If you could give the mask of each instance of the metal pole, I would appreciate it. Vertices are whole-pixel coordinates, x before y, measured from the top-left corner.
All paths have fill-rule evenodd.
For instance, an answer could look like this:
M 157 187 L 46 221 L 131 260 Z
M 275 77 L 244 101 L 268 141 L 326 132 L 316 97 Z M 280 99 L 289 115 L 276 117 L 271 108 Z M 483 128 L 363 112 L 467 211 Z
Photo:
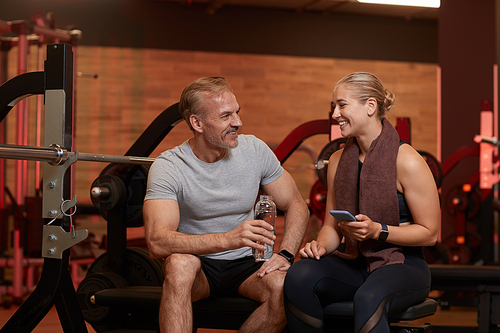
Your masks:
M 42 108 L 43 102 L 42 95 L 37 95 L 36 116 L 36 146 L 42 146 Z M 44 52 L 43 51 L 43 43 L 45 39 L 41 37 L 38 44 L 38 71 L 43 71 Z M 35 162 L 35 189 L 37 193 L 40 189 L 41 177 L 40 161 Z
M 5 145 L 0 145 L 0 158 L 11 159 L 26 160 L 39 161 L 43 161 L 51 163 L 55 163 L 62 159 L 62 150 L 58 151 L 57 148 L 47 147 L 35 147 L 31 146 L 11 145 L 7 145 L 3 144 Z
M 13 274 L 13 297 L 20 300 L 23 295 L 22 289 L 23 283 L 22 279 L 23 275 L 22 260 L 24 253 L 21 242 L 21 221 L 17 221 L 16 226 L 13 231 L 13 255 L 14 259 Z M 27 172 L 27 161 L 16 161 L 15 186 L 15 199 L 18 206 L 23 206 L 26 193 L 27 184 L 26 180 Z M 25 144 L 25 133 L 27 133 L 26 123 L 27 113 L 27 101 L 24 99 L 18 103 L 17 110 L 17 122 L 16 143 L 21 145 Z M 18 51 L 18 75 L 23 74 L 27 72 L 27 66 L 28 44 L 26 29 L 21 29 L 19 34 Z
M 0 40 L 0 85 L 7 81 L 8 61 L 8 53 L 11 48 L 11 42 L 9 41 Z M 6 177 L 5 168 L 6 166 L 5 161 L 1 160 L 0 163 L 0 210 L 5 208 L 5 175 Z M 0 144 L 6 143 L 6 122 L 4 121 L 0 123 Z
M 48 147 L 25 146 L 0 144 L 0 158 L 9 159 L 39 161 L 49 162 L 49 164 L 58 165 L 63 163 L 74 156 L 75 156 L 77 161 L 101 162 L 108 163 L 115 163 L 141 165 L 151 165 L 155 159 L 153 158 L 130 156 L 110 155 L 75 152 L 67 152 L 64 148 L 56 146 Z
M 119 163 L 125 164 L 144 165 L 150 165 L 154 162 L 154 158 L 139 157 L 129 156 L 122 156 L 108 155 L 85 153 L 78 153 L 77 160 L 84 161 L 98 162 Z M 74 153 L 68 153 L 69 156 Z
M 73 115 L 72 118 L 72 129 L 73 127 L 72 139 L 73 145 L 72 149 L 74 150 L 76 146 L 75 137 L 76 139 L 76 82 L 76 75 L 73 75 L 72 78 L 73 82 L 72 99 L 72 111 Z M 74 196 L 76 179 L 75 174 L 75 168 L 70 168 L 71 176 L 71 183 L 72 181 L 71 190 L 71 194 L 70 198 Z M 77 60 L 76 51 L 76 46 L 72 44 L 73 58 L 73 73 L 77 73 L 76 66 L 76 58 Z
M 17 123 L 16 144 L 21 145 L 25 145 L 25 133 L 27 129 L 25 127 L 25 119 L 27 111 L 27 101 L 24 99 L 19 101 L 17 107 Z M 25 195 L 24 184 L 26 175 L 25 171 L 24 162 L 18 161 L 16 164 L 15 189 L 16 187 L 15 196 L 18 205 L 23 205 Z M 23 74 L 27 72 L 27 63 L 28 45 L 26 32 L 22 31 L 19 35 L 18 50 L 18 75 Z

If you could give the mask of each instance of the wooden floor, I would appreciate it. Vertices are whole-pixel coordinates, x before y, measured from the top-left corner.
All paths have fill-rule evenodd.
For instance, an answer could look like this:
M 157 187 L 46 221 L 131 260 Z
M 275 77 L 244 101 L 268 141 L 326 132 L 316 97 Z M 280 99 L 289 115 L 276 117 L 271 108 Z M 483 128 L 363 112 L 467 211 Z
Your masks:
M 40 323 L 37 326 L 32 332 L 39 333 L 64 333 L 60 323 L 55 307 L 53 307 Z M 0 330 L 9 319 L 15 312 L 19 308 L 16 306 L 12 306 L 11 308 L 7 309 L 0 307 Z M 223 330 L 199 329 L 197 333 L 227 333 L 236 332 L 238 331 Z M 90 324 L 86 323 L 88 332 L 91 333 L 97 333 Z
M 461 328 L 466 327 L 477 327 L 477 312 L 476 308 L 470 307 L 452 307 L 448 310 L 443 310 L 439 309 L 435 315 L 415 321 L 418 323 L 430 323 L 437 328 L 433 331 L 436 333 L 440 333 L 438 327 L 445 326 Z M 63 333 L 56 310 L 53 307 L 48 314 L 33 331 L 37 333 Z M 0 307 L 0 326 L 3 326 L 17 309 L 17 306 L 12 306 L 11 308 L 7 309 Z M 198 333 L 228 333 L 235 332 L 237 331 L 221 330 L 198 329 Z M 94 333 L 96 332 L 91 326 L 87 324 L 88 333 Z

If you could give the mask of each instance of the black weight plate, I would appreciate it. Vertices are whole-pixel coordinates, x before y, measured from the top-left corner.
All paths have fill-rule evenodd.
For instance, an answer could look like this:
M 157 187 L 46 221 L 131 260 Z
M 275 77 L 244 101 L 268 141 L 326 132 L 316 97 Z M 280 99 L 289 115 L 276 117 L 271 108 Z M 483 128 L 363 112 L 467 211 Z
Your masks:
M 163 286 L 163 279 L 161 259 L 150 259 L 147 249 L 137 248 L 127 248 L 125 264 L 125 275 L 124 277 L 130 286 Z M 88 274 L 103 272 L 111 272 L 111 269 L 107 266 L 108 258 L 107 260 L 108 254 L 107 252 L 96 259 L 92 265 L 88 268 Z
M 98 187 L 103 187 L 109 189 L 110 193 L 106 196 L 96 198 L 91 194 L 91 200 L 94 206 L 102 212 L 106 212 L 114 208 L 118 205 L 123 203 L 126 197 L 126 189 L 125 185 L 122 180 L 118 177 L 114 175 L 102 175 L 95 180 L 91 186 L 91 193 L 93 188 Z
M 126 287 L 128 284 L 122 276 L 112 272 L 100 272 L 98 273 L 89 274 L 79 285 L 77 292 L 77 297 L 84 319 L 92 325 L 96 331 L 115 329 L 119 328 L 121 323 L 126 319 L 127 313 L 123 309 L 119 309 L 115 307 L 108 307 L 92 304 L 91 297 L 98 291 L 108 289 Z
M 454 216 L 458 213 L 464 213 L 467 220 L 472 222 L 471 220 L 476 217 L 480 209 L 481 203 L 481 196 L 480 189 L 477 187 L 472 188 L 470 192 L 464 192 L 462 185 L 457 185 L 452 188 L 447 195 L 446 200 L 446 207 L 449 213 Z
M 124 202 L 118 203 L 116 209 L 120 209 L 120 205 L 124 209 L 123 213 L 126 217 L 123 221 L 127 227 L 139 227 L 143 225 L 142 211 L 143 201 L 146 194 L 147 184 L 147 179 L 149 170 L 146 166 L 134 165 L 110 164 L 103 170 L 92 186 L 96 186 L 101 178 L 106 180 L 111 176 L 121 179 L 125 187 L 123 190 Z M 98 202 L 98 200 L 92 199 L 94 206 L 99 209 L 100 214 L 102 215 L 104 219 L 108 220 L 108 211 L 110 208 L 110 204 L 105 202 L 103 203 Z M 114 187 L 114 189 L 122 191 L 121 187 Z
M 143 252 L 140 254 L 146 257 L 147 257 L 150 262 L 154 264 L 155 269 L 155 273 L 160 281 L 160 286 L 164 285 L 163 284 L 163 260 L 161 259 L 153 259 L 149 256 L 149 252 L 148 249 L 139 247 L 134 247 L 130 249 L 139 252 Z
M 128 173 L 125 182 L 127 189 L 128 196 L 126 202 L 126 227 L 139 227 L 143 226 L 143 220 L 142 211 L 144 199 L 146 194 L 148 173 L 150 171 L 144 166 L 136 166 L 132 171 Z
M 449 264 L 449 260 L 446 249 L 443 245 L 443 244 L 439 242 L 432 246 L 423 247 L 424 258 L 428 264 Z

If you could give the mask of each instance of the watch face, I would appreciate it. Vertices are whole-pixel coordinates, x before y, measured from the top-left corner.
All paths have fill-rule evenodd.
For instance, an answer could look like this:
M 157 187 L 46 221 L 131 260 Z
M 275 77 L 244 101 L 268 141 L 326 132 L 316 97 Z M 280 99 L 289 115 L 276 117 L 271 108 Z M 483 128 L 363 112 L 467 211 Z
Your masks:
M 387 238 L 389 233 L 387 230 L 381 230 L 381 231 L 378 238 L 379 241 L 386 241 Z
M 388 228 L 386 224 L 381 223 L 381 226 L 382 228 L 380 232 L 379 236 L 377 240 L 380 241 L 386 241 L 387 238 L 389 233 Z

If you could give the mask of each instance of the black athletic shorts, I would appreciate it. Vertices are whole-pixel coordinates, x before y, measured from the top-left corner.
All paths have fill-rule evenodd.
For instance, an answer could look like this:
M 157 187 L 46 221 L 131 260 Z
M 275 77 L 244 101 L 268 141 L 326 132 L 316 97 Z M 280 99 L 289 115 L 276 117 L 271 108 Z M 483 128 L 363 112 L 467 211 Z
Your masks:
M 231 296 L 238 295 L 237 289 L 243 282 L 261 267 L 264 262 L 255 262 L 254 256 L 250 256 L 234 260 L 221 260 L 205 258 L 200 256 L 203 271 L 209 283 L 211 296 Z

